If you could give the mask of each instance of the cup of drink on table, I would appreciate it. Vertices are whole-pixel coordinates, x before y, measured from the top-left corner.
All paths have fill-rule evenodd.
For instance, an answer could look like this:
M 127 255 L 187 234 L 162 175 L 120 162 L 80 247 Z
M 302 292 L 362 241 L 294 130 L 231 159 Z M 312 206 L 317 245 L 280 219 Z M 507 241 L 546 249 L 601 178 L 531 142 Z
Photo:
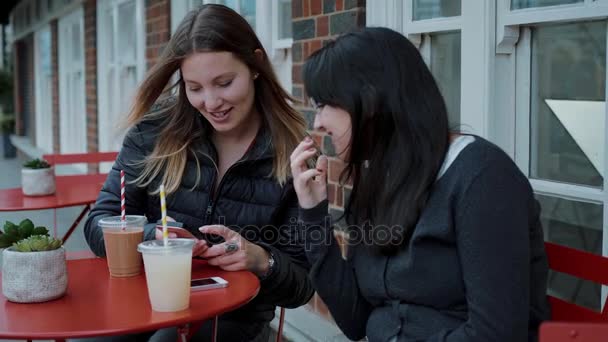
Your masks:
M 195 241 L 191 239 L 168 239 L 167 243 L 161 240 L 152 240 L 139 243 L 138 250 L 142 253 L 150 302 L 153 310 L 161 312 L 172 312 L 184 310 L 189 307 L 190 297 L 190 288 L 192 257 L 192 252 Z
M 144 226 L 147 221 L 146 216 L 132 215 L 126 215 L 125 217 L 115 216 L 102 218 L 98 223 L 103 232 L 107 262 L 111 277 L 128 277 L 135 276 L 141 273 L 142 269 L 142 258 L 137 249 L 139 243 L 143 242 L 143 236 Z

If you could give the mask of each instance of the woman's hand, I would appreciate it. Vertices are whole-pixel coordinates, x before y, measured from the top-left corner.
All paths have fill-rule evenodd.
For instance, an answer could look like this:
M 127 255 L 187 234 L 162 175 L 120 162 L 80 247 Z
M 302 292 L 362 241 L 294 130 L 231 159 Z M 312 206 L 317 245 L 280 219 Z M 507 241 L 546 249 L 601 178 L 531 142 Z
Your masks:
M 202 233 L 218 235 L 223 237 L 225 242 L 208 247 L 201 256 L 208 259 L 208 264 L 217 266 L 224 270 L 229 271 L 248 270 L 259 276 L 265 275 L 268 271 L 268 263 L 270 255 L 265 249 L 244 239 L 240 234 L 222 225 L 210 225 L 199 228 Z
M 306 161 L 314 156 L 317 152 L 312 139 L 308 136 L 295 148 L 290 157 L 294 187 L 301 207 L 305 209 L 309 209 L 314 207 L 327 198 L 327 166 L 328 162 L 326 156 L 320 156 L 317 160 L 316 169 L 309 169 L 307 165 Z
M 199 256 L 207 250 L 208 246 L 205 240 L 200 240 L 196 238 L 192 238 L 192 234 L 184 229 L 184 235 L 179 234 L 180 229 L 176 229 L 172 232 L 169 232 L 168 235 L 169 238 L 188 238 L 194 240 L 195 242 L 193 249 L 193 257 Z M 155 237 L 156 240 L 163 240 L 163 235 L 162 230 L 156 228 Z M 172 217 L 167 216 L 167 221 L 176 222 Z

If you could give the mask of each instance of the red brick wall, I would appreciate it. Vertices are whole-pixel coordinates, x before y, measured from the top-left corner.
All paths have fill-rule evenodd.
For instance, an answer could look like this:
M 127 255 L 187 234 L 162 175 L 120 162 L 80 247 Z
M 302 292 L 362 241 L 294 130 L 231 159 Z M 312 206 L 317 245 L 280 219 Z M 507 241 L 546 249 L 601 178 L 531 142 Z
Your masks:
M 156 62 L 170 38 L 170 0 L 146 0 L 146 60 L 148 70 Z
M 58 53 L 58 22 L 56 19 L 50 22 L 51 38 L 51 57 L 52 79 L 52 123 L 53 145 L 53 153 L 59 153 L 60 151 L 59 118 L 59 82 Z
M 292 46 L 293 66 L 292 73 L 293 85 L 292 94 L 302 102 L 296 106 L 306 117 L 311 131 L 314 118 L 314 112 L 304 91 L 301 73 L 303 64 L 308 56 L 323 46 L 324 42 L 335 38 L 341 34 L 357 27 L 365 26 L 365 0 L 292 0 L 293 36 L 294 41 Z M 328 181 L 328 195 L 330 203 L 330 211 L 332 215 L 340 215 L 343 210 L 345 200 L 350 192 L 350 186 L 343 187 L 339 185 L 339 176 L 344 164 L 335 158 L 330 158 Z M 335 154 L 329 136 L 318 132 L 310 132 L 318 145 L 326 155 L 331 156 Z M 309 303 L 308 308 L 331 320 L 326 306 L 316 294 Z
M 86 0 L 84 4 L 84 23 L 85 67 L 85 84 L 87 125 L 87 148 L 88 152 L 94 152 L 98 151 L 98 109 L 97 84 L 97 0 Z

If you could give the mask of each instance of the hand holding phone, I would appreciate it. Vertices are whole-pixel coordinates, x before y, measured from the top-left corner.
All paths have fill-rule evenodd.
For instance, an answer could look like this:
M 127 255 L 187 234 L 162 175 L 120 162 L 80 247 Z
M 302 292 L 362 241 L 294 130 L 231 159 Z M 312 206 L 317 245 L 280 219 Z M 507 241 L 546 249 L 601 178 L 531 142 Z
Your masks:
M 228 282 L 224 279 L 220 277 L 208 277 L 210 278 L 191 279 L 191 291 L 195 291 L 206 290 L 211 289 L 224 288 L 228 286 Z
M 191 232 L 183 228 L 168 226 L 167 229 L 169 233 L 171 238 L 187 238 L 194 239 L 198 240 Z M 160 233 L 162 237 L 162 234 L 163 229 L 162 225 L 157 225 L 156 228 Z M 175 234 L 172 237 L 171 234 Z

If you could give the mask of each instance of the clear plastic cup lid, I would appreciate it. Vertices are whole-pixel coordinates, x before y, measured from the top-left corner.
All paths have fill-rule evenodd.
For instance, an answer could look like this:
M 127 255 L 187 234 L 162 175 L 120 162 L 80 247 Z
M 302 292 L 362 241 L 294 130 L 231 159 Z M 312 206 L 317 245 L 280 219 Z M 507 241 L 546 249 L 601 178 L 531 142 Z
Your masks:
M 167 246 L 164 245 L 163 240 L 153 240 L 145 241 L 139 244 L 138 245 L 138 251 L 142 253 L 164 254 L 179 253 L 185 251 L 191 251 L 193 247 L 195 242 L 193 239 L 174 238 L 168 240 Z
M 105 217 L 98 221 L 98 225 L 108 228 L 120 228 L 124 226 L 130 227 L 135 226 L 142 226 L 147 223 L 147 219 L 145 216 L 137 215 L 126 215 L 125 219 L 125 223 L 121 220 L 121 216 L 117 216 Z

